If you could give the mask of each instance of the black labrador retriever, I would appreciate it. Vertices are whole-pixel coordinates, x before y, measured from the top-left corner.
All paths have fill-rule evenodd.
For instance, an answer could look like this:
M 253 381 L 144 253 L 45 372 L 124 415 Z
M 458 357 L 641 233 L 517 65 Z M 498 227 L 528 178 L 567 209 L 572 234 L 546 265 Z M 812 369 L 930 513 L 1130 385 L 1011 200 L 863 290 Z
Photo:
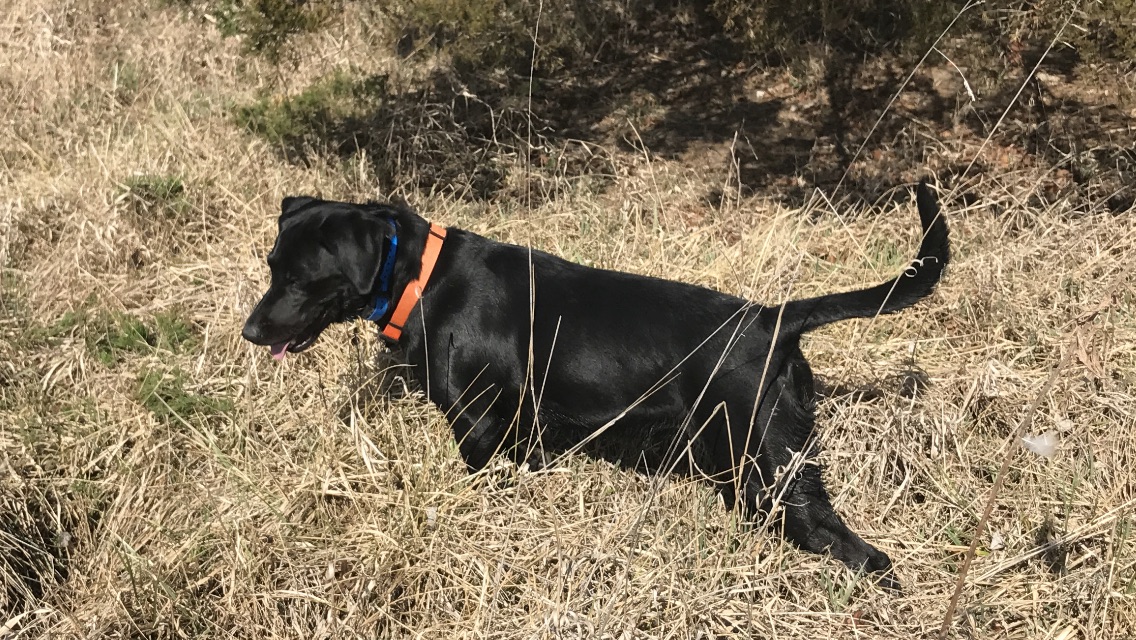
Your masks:
M 482 469 L 498 451 L 539 468 L 547 451 L 576 448 L 602 434 L 645 456 L 658 454 L 651 443 L 663 443 L 663 465 L 684 462 L 692 472 L 710 478 L 731 505 L 737 500 L 750 518 L 774 509 L 786 537 L 804 550 L 829 553 L 853 568 L 882 573 L 881 583 L 894 586 L 890 558 L 851 532 L 831 507 L 817 464 L 808 462 L 814 447 L 813 376 L 799 345 L 801 334 L 832 322 L 898 312 L 932 293 L 949 260 L 948 228 L 931 190 L 922 182 L 916 191 L 923 236 L 917 257 L 898 278 L 869 288 L 766 306 L 690 284 L 582 266 L 530 248 L 500 243 L 457 228 L 443 230 L 401 205 L 351 204 L 298 196 L 283 199 L 277 242 L 267 258 L 272 283 L 247 320 L 242 336 L 254 344 L 269 346 L 276 358 L 308 348 L 329 324 L 365 317 L 374 321 L 451 424 L 462 455 L 472 471 Z

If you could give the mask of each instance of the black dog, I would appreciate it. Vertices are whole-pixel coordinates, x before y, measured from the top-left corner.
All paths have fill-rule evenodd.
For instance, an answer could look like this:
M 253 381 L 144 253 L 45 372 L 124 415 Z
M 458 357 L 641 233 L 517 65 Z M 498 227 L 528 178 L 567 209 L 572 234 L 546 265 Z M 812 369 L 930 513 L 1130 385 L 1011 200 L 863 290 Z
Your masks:
M 664 442 L 663 464 L 686 461 L 691 469 L 710 478 L 732 504 L 737 499 L 751 518 L 779 503 L 784 535 L 798 546 L 816 553 L 827 551 L 853 568 L 890 574 L 891 560 L 847 528 L 831 506 L 817 465 L 801 461 L 809 456 L 814 425 L 812 373 L 799 347 L 801 334 L 831 322 L 898 312 L 932 293 L 949 259 L 948 229 L 932 192 L 920 183 L 916 198 L 924 233 L 917 259 L 896 279 L 873 287 L 766 307 L 708 289 L 677 282 L 581 266 L 535 250 L 496 242 L 456 228 L 441 231 L 405 207 L 380 204 L 350 204 L 303 197 L 284 198 L 276 243 L 268 258 L 272 285 L 248 318 L 242 335 L 253 344 L 270 345 L 276 358 L 308 348 L 328 325 L 361 317 L 375 320 L 436 405 L 445 412 L 470 470 L 482 469 L 499 450 L 540 467 L 545 451 L 567 449 L 591 439 L 598 430 L 647 457 L 650 442 Z

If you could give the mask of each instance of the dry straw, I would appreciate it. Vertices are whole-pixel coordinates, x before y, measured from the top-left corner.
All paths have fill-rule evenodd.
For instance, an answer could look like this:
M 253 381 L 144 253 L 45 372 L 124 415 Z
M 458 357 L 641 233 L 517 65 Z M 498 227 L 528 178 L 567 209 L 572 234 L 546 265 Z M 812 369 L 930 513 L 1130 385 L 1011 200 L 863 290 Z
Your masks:
M 949 277 L 930 301 L 898 316 L 832 326 L 809 337 L 804 347 L 828 391 L 819 404 L 818 450 L 837 509 L 858 532 L 893 557 L 904 592 L 887 594 L 828 558 L 799 553 L 774 532 L 745 525 L 700 481 L 646 477 L 574 454 L 538 474 L 502 462 L 469 478 L 443 419 L 381 354 L 370 326 L 335 327 L 308 353 L 279 365 L 238 338 L 242 320 L 264 287 L 280 196 L 310 192 L 353 201 L 377 197 L 372 160 L 315 158 L 294 165 L 263 140 L 234 126 L 230 108 L 272 92 L 294 95 L 318 78 L 348 67 L 410 83 L 415 77 L 384 52 L 365 8 L 349 4 L 336 30 L 297 40 L 295 65 L 284 72 L 245 56 L 192 8 L 13 0 L 0 22 L 0 437 L 0 637 L 511 638 L 932 637 L 941 627 L 968 548 L 976 551 L 949 637 L 1127 639 L 1136 623 L 1136 449 L 1136 327 L 1129 265 L 1136 221 L 1097 204 L 1034 198 L 1040 175 L 1028 167 L 962 178 L 943 199 L 957 249 Z M 698 283 L 766 302 L 883 282 L 903 267 L 917 244 L 916 213 L 900 200 L 863 208 L 789 207 L 740 192 L 712 207 L 707 190 L 739 182 L 729 144 L 669 159 L 592 143 L 612 171 L 602 182 L 538 170 L 508 157 L 506 186 L 524 195 L 526 170 L 558 198 L 475 202 L 440 193 L 409 195 L 428 218 L 591 264 Z M 1063 444 L 1053 459 L 1009 455 L 1004 446 L 1030 402 L 1034 428 L 1059 432 Z M 1048 394 L 1038 395 L 1066 342 L 1067 321 L 1101 300 L 1102 283 L 1115 283 L 1115 300 L 1084 331 Z M 929 145 L 930 163 L 966 163 L 978 144 Z M 1002 483 L 980 536 L 976 527 L 1003 464 Z

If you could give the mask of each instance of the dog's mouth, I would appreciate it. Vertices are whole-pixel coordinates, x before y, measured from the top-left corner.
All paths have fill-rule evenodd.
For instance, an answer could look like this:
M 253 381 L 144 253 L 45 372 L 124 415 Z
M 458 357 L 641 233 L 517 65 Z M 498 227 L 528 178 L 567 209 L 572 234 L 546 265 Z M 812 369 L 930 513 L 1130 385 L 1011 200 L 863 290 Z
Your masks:
M 271 344 L 270 351 L 273 358 L 279 361 L 283 359 L 288 352 L 297 353 L 304 351 L 313 345 L 327 326 L 328 325 L 321 320 L 290 340 Z

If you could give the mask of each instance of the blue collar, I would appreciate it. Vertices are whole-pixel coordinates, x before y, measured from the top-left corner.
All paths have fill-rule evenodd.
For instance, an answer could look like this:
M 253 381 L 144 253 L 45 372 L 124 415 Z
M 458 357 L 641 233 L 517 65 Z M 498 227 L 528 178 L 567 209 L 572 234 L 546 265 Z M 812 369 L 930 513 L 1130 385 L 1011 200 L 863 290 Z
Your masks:
M 389 221 L 392 227 L 392 234 L 389 240 L 389 245 L 386 260 L 381 271 L 379 280 L 380 288 L 374 303 L 374 309 L 366 319 L 377 322 L 384 316 L 390 306 L 391 280 L 395 263 L 397 244 L 397 228 L 393 221 Z

